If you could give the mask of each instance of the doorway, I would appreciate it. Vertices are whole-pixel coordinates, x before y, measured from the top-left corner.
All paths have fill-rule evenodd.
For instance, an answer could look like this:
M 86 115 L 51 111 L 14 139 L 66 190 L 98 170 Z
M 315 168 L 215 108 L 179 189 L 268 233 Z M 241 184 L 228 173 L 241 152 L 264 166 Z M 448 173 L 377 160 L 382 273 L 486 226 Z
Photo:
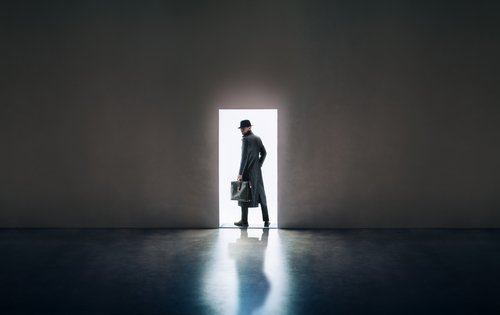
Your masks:
M 253 133 L 260 137 L 267 151 L 267 155 L 262 168 L 262 173 L 267 200 L 271 225 L 270 227 L 278 227 L 277 217 L 278 205 L 277 186 L 278 182 L 277 147 L 278 149 L 277 134 L 278 113 L 277 109 L 219 109 L 219 226 L 224 228 L 229 227 L 237 227 L 232 223 L 241 219 L 241 209 L 238 205 L 237 201 L 230 200 L 230 182 L 235 181 L 238 174 L 241 156 L 241 134 L 238 128 L 240 121 L 246 119 L 251 120 Z M 249 208 L 249 228 L 262 228 L 263 224 L 260 203 L 258 208 Z

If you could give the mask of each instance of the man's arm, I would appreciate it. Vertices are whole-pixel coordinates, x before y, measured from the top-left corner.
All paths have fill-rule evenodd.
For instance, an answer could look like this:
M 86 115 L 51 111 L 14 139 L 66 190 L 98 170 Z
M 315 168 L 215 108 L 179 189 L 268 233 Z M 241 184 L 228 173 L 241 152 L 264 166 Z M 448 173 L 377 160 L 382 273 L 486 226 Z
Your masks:
M 267 155 L 267 152 L 262 142 L 261 141 L 260 150 L 259 165 L 262 166 Z
M 248 142 L 246 138 L 243 138 L 242 141 L 242 152 L 240 166 L 238 180 L 242 180 L 242 177 L 247 167 L 248 159 Z

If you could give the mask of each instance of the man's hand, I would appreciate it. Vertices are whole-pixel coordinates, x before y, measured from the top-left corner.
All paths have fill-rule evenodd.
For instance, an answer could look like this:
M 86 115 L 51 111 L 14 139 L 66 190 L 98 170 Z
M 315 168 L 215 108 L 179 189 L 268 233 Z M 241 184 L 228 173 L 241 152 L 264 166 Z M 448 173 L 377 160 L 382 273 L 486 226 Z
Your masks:
M 243 180 L 243 176 L 242 175 L 238 175 L 237 178 L 238 181 L 242 181 Z

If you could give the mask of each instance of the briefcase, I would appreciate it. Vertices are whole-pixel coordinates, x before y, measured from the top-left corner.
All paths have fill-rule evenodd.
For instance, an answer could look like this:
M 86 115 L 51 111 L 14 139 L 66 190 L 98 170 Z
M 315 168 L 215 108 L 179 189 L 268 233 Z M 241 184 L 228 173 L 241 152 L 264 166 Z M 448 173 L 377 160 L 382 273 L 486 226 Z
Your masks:
M 246 181 L 232 181 L 231 184 L 231 200 L 235 200 L 244 202 L 248 202 L 251 201 L 251 187 L 250 182 Z

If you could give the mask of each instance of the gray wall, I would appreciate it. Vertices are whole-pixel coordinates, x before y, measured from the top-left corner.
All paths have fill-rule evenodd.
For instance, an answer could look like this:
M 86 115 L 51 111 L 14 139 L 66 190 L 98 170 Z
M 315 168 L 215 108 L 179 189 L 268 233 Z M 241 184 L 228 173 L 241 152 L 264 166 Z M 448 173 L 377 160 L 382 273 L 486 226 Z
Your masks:
M 279 108 L 279 220 L 281 227 L 500 227 L 500 90 L 499 4 L 488 1 L 176 1 L 1 1 L 0 10 L 2 48 L 0 52 L 0 227 L 216 227 L 218 223 L 218 108 Z

